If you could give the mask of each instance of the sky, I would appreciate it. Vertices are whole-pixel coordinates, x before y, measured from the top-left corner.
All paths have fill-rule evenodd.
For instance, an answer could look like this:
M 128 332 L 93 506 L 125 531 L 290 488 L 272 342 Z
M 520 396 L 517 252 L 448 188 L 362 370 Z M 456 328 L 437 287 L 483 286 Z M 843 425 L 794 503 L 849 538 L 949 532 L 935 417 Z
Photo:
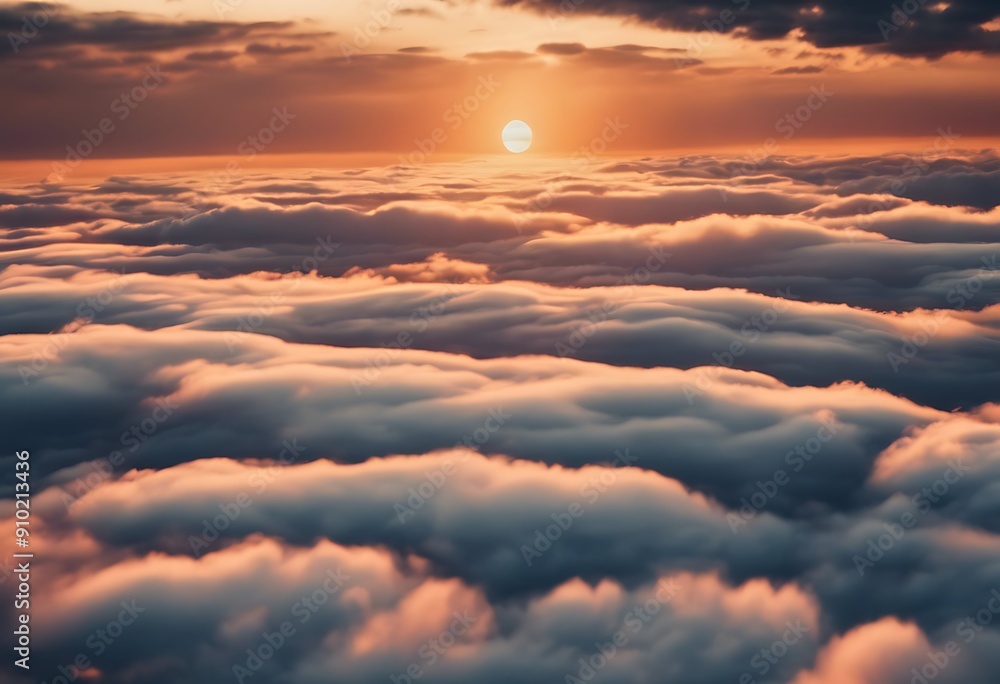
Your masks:
M 468 684 L 990 684 L 1000 668 L 1000 88 L 1000 6 L 994 2 L 733 0 L 285 0 L 86 0 L 67 4 L 0 4 L 0 389 L 0 515 L 6 540 L 0 563 L 5 684 L 90 684 Z M 514 120 L 531 128 L 528 150 L 508 152 L 501 131 Z
M 661 3 L 656 2 L 421 0 L 262 3 L 254 0 L 145 0 L 128 4 L 88 1 L 56 6 L 4 5 L 0 22 L 9 44 L 2 54 L 4 92 L 18 93 L 21 105 L 7 110 L 0 140 L 3 160 L 59 160 L 109 117 L 114 128 L 90 155 L 95 159 L 233 155 L 243 141 L 267 125 L 274 107 L 288 111 L 296 123 L 266 146 L 268 155 L 352 153 L 375 163 L 419 156 L 433 142 L 433 159 L 501 153 L 497 131 L 511 119 L 529 120 L 535 133 L 534 154 L 569 155 L 599 135 L 608 117 L 629 127 L 614 149 L 623 154 L 653 150 L 757 149 L 773 137 L 787 150 L 908 149 L 947 126 L 988 146 L 1000 134 L 995 56 L 1000 48 L 1000 27 L 991 2 L 940 3 L 910 14 L 872 3 L 820 3 L 737 1 Z M 822 112 L 804 110 L 815 88 L 830 94 Z M 3 165 L 9 175 L 26 167 Z

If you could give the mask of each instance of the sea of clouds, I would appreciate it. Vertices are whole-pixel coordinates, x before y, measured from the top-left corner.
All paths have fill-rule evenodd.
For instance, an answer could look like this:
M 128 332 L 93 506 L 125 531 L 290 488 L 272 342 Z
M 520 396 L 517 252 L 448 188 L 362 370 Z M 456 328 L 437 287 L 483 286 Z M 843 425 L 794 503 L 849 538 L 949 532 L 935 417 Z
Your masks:
M 25 184 L 0 191 L 0 404 L 12 443 L 32 453 L 34 563 L 37 681 L 180 682 L 531 682 L 875 684 L 986 682 L 1000 664 L 1000 393 L 1000 157 L 988 150 L 923 156 L 620 159 L 573 166 L 543 162 L 517 171 L 493 161 L 366 169 L 254 172 L 217 182 L 208 174 L 168 174 Z M 0 476 L 6 497 L 14 491 L 12 455 Z

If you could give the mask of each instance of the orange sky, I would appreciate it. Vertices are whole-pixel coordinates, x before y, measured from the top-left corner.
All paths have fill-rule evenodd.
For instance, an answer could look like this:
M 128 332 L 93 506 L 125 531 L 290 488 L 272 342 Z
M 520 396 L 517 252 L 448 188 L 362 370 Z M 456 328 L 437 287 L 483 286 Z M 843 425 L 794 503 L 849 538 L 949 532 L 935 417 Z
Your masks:
M 24 93 L 0 132 L 0 156 L 8 160 L 40 160 L 41 164 L 2 164 L 0 175 L 33 178 L 39 170 L 69 159 L 71 173 L 97 173 L 94 160 L 213 156 L 245 163 L 287 165 L 283 155 L 346 155 L 350 163 L 421 163 L 471 155 L 503 153 L 498 132 L 511 119 L 525 120 L 535 132 L 530 154 L 609 156 L 672 150 L 782 153 L 810 150 L 917 149 L 943 129 L 955 132 L 958 147 L 993 146 L 1000 133 L 1000 84 L 995 77 L 998 58 L 975 52 L 952 52 L 939 59 L 890 55 L 868 46 L 814 47 L 798 30 L 772 40 L 752 40 L 734 31 L 680 31 L 619 16 L 589 16 L 586 7 L 560 14 L 497 6 L 485 0 L 449 3 L 433 0 L 324 3 L 296 0 L 277 6 L 255 0 L 136 2 L 124 13 L 110 0 L 86 0 L 59 9 L 7 59 L 0 81 L 4 91 Z M 155 38 L 131 42 L 101 28 L 113 19 L 134 22 Z M 257 141 L 276 108 L 291 115 L 287 125 Z M 146 91 L 141 83 L 154 71 L 164 78 Z M 151 167 L 131 161 L 112 168 L 138 170 Z M 107 130 L 92 150 L 88 149 L 103 124 Z M 126 100 L 137 88 L 141 103 Z M 76 165 L 74 151 L 89 161 Z M 817 100 L 812 91 L 830 94 Z

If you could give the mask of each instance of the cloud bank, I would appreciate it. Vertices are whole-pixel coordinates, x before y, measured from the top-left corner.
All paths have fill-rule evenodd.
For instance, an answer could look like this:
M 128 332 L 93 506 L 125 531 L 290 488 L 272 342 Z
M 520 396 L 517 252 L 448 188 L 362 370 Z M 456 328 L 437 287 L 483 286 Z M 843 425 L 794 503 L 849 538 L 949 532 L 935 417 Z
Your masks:
M 106 682 L 525 681 L 885 683 L 980 681 L 1000 665 L 995 617 L 1000 611 L 1000 467 L 998 232 L 995 153 L 954 150 L 933 156 L 614 159 L 512 170 L 492 161 L 309 172 L 252 170 L 226 178 L 192 173 L 56 180 L 10 188 L 0 196 L 0 404 L 18 442 L 31 451 L 34 508 L 36 650 L 42 682 L 72 673 Z M 5 467 L 3 518 L 13 519 L 13 467 Z

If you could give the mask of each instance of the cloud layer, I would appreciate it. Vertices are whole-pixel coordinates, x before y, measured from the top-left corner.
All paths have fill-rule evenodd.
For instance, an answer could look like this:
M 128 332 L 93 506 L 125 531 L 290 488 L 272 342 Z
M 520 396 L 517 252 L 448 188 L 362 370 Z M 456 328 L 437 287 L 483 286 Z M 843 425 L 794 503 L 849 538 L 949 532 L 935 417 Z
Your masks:
M 106 682 L 510 681 L 741 682 L 907 684 L 918 674 L 945 684 L 979 680 L 1000 665 L 995 615 L 1000 612 L 1000 466 L 1000 316 L 996 153 L 952 150 L 923 156 L 615 159 L 511 169 L 493 161 L 338 170 L 120 176 L 93 183 L 73 178 L 8 188 L 0 199 L 0 403 L 19 445 L 31 452 L 34 516 L 36 653 L 44 682 L 65 670 Z M 13 518 L 13 459 L 6 455 L 3 518 Z
M 664 0 L 604 0 L 568 3 L 563 0 L 495 0 L 500 5 L 529 7 L 538 11 L 557 15 L 575 12 L 625 16 L 654 24 L 661 27 L 693 32 L 714 31 L 719 33 L 734 31 L 756 40 L 778 39 L 796 31 L 817 47 L 865 46 L 877 51 L 909 56 L 939 57 L 953 51 L 993 53 L 1000 51 L 1000 38 L 995 30 L 984 27 L 1000 15 L 996 6 L 987 0 L 967 0 L 932 6 L 914 2 L 888 6 L 861 0 L 851 1 L 751 2 L 747 0 L 686 0 L 682 2 L 668 2 Z

